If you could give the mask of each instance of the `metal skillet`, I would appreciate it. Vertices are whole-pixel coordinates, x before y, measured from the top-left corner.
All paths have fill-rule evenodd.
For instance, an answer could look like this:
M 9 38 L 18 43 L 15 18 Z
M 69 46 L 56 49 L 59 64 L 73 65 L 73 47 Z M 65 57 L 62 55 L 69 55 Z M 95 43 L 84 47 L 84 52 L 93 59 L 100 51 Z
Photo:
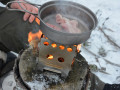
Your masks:
M 75 45 L 80 44 L 84 42 L 89 39 L 90 36 L 93 29 L 95 29 L 95 28 L 97 24 L 97 19 L 95 15 L 91 10 L 84 6 L 80 4 L 74 2 L 68 1 L 50 1 L 45 3 L 39 7 L 37 8 L 39 8 L 38 17 L 40 20 L 40 28 L 44 35 L 54 42 L 64 45 Z M 72 20 L 77 20 L 78 22 L 78 27 L 80 31 L 80 33 L 73 33 L 65 32 L 65 30 L 63 30 L 59 31 L 52 28 L 47 25 L 46 23 L 48 23 L 58 26 L 58 25 L 55 20 L 56 14 L 61 14 L 63 16 Z M 31 2 L 26 2 L 33 5 L 37 7 L 38 5 L 30 3 Z M 26 10 L 22 10 L 25 11 L 26 13 Z

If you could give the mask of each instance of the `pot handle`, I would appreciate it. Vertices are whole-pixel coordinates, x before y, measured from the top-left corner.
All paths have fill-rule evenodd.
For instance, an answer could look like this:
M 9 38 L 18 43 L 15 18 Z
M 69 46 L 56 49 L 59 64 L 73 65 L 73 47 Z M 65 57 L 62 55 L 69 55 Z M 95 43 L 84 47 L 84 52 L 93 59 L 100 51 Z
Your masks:
M 6 4 L 6 8 L 11 11 L 20 11 L 29 13 L 35 16 L 36 18 L 38 14 L 37 13 L 33 13 L 23 8 L 20 4 L 21 3 L 31 4 L 32 5 L 38 8 L 40 7 L 42 5 L 36 4 L 34 4 L 30 2 L 26 1 L 11 1 Z M 14 9 L 10 8 L 10 4 L 12 4 L 13 3 L 18 3 L 19 5 L 23 10 L 18 9 Z M 39 6 L 39 7 L 38 7 L 38 6 Z

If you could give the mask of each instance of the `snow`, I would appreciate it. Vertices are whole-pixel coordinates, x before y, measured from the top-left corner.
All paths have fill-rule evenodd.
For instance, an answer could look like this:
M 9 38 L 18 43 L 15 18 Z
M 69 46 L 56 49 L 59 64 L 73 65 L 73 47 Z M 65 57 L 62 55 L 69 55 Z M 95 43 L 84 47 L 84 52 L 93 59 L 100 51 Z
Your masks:
M 5 7 L 5 4 L 4 6 L 1 2 L 0 5 L 1 7 Z
M 9 87 L 9 90 L 13 90 L 13 89 L 16 85 L 13 74 L 12 70 L 11 72 L 7 73 L 9 74 L 4 78 L 2 85 L 2 89 L 4 90 L 8 90 Z M 0 90 L 1 90 L 1 89 L 0 88 Z
M 81 49 L 82 52 L 81 53 L 88 62 L 89 64 L 93 64 L 97 65 L 97 66 L 100 70 L 102 66 L 103 67 L 106 68 L 106 72 L 110 74 L 106 74 L 98 71 L 99 72 L 92 72 L 95 73 L 103 82 L 113 84 L 113 83 L 120 84 L 120 67 L 112 65 L 106 62 L 104 59 L 106 59 L 111 62 L 120 65 L 120 48 L 117 48 L 109 42 L 107 38 L 104 35 L 98 28 L 99 26 L 102 27 L 103 22 L 104 24 L 105 19 L 109 17 L 109 19 L 105 22 L 104 26 L 112 30 L 104 29 L 104 31 L 110 38 L 112 40 L 120 46 L 120 23 L 119 19 L 120 15 L 120 0 L 68 0 L 74 2 L 79 3 L 89 8 L 95 13 L 97 13 L 98 23 L 98 27 L 94 30 L 93 30 L 91 35 L 88 41 L 86 42 L 91 42 L 88 44 L 90 44 L 89 46 L 85 46 L 87 49 L 94 53 L 98 56 L 99 56 L 98 61 L 99 59 L 99 63 L 98 63 L 95 58 L 97 58 L 91 54 L 83 47 Z M 27 0 L 33 3 L 40 4 L 42 4 L 48 1 L 52 1 L 50 0 Z M 106 55 L 105 57 L 101 56 L 98 52 L 101 47 L 103 47 L 105 51 Z M 42 84 L 41 85 L 42 87 Z
M 50 84 L 51 85 L 53 83 L 57 84 L 58 83 L 62 83 L 60 84 L 64 83 L 64 79 L 62 79 L 59 77 L 60 76 L 55 73 L 51 73 L 45 72 L 41 74 L 37 74 L 34 76 L 33 77 L 34 80 L 31 82 L 27 82 L 27 83 L 31 88 L 33 90 L 37 90 L 39 88 L 41 90 L 46 90 L 47 87 L 48 89 Z M 36 81 L 39 79 L 41 81 Z M 48 80 L 49 78 L 49 82 Z
M 45 84 L 45 82 L 41 83 L 38 81 L 34 81 L 26 83 L 31 87 L 32 90 L 38 90 L 38 88 L 41 90 L 45 90 L 44 86 Z

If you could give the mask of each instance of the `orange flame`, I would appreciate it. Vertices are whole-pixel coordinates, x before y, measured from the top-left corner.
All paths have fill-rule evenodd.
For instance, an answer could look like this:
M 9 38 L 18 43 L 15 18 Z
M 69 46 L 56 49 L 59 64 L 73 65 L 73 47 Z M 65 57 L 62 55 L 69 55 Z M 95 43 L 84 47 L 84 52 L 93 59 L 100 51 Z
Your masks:
M 36 21 L 39 26 L 40 24 L 40 20 L 37 18 L 35 18 L 35 22 Z
M 68 53 L 69 52 L 72 52 L 72 48 L 67 48 Z
M 46 46 L 50 45 L 49 44 L 49 42 L 44 42 L 43 44 Z
M 77 52 L 80 52 L 81 44 L 78 44 L 77 47 Z
M 71 66 L 72 65 L 73 66 L 75 59 L 74 60 L 73 58 Z
M 50 45 L 53 47 L 54 48 L 58 47 L 57 46 L 57 44 L 54 43 Z
M 62 45 L 61 45 L 58 47 L 62 50 L 64 50 L 65 47 Z
M 40 30 L 36 33 L 29 32 L 28 37 L 28 41 L 29 43 L 33 40 L 37 38 L 38 39 L 40 39 L 42 34 L 42 32 Z

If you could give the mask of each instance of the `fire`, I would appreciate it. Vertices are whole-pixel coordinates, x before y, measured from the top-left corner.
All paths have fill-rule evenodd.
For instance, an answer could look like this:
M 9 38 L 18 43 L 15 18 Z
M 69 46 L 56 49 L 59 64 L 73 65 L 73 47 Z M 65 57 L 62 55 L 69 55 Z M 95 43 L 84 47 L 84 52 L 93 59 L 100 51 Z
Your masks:
M 35 18 L 35 22 L 36 21 L 39 26 L 40 24 L 40 20 L 37 18 Z
M 61 45 L 58 47 L 62 50 L 64 50 L 65 47 L 62 45 Z
M 72 65 L 73 66 L 75 59 L 74 60 L 73 58 L 71 66 Z
M 67 48 L 68 53 L 69 52 L 72 52 L 72 48 Z
M 36 33 L 29 32 L 28 36 L 28 40 L 29 44 L 32 40 L 39 39 L 40 40 L 42 33 L 40 30 Z
M 53 55 L 47 55 L 47 59 L 53 60 L 51 59 L 53 59 Z
M 42 38 L 49 39 L 44 35 L 42 35 Z
M 43 44 L 46 46 L 50 45 L 49 44 L 49 42 L 44 42 Z
M 53 47 L 54 48 L 58 47 L 57 46 L 57 44 L 54 43 L 50 45 Z
M 77 47 L 77 52 L 80 52 L 81 44 L 78 44 Z

